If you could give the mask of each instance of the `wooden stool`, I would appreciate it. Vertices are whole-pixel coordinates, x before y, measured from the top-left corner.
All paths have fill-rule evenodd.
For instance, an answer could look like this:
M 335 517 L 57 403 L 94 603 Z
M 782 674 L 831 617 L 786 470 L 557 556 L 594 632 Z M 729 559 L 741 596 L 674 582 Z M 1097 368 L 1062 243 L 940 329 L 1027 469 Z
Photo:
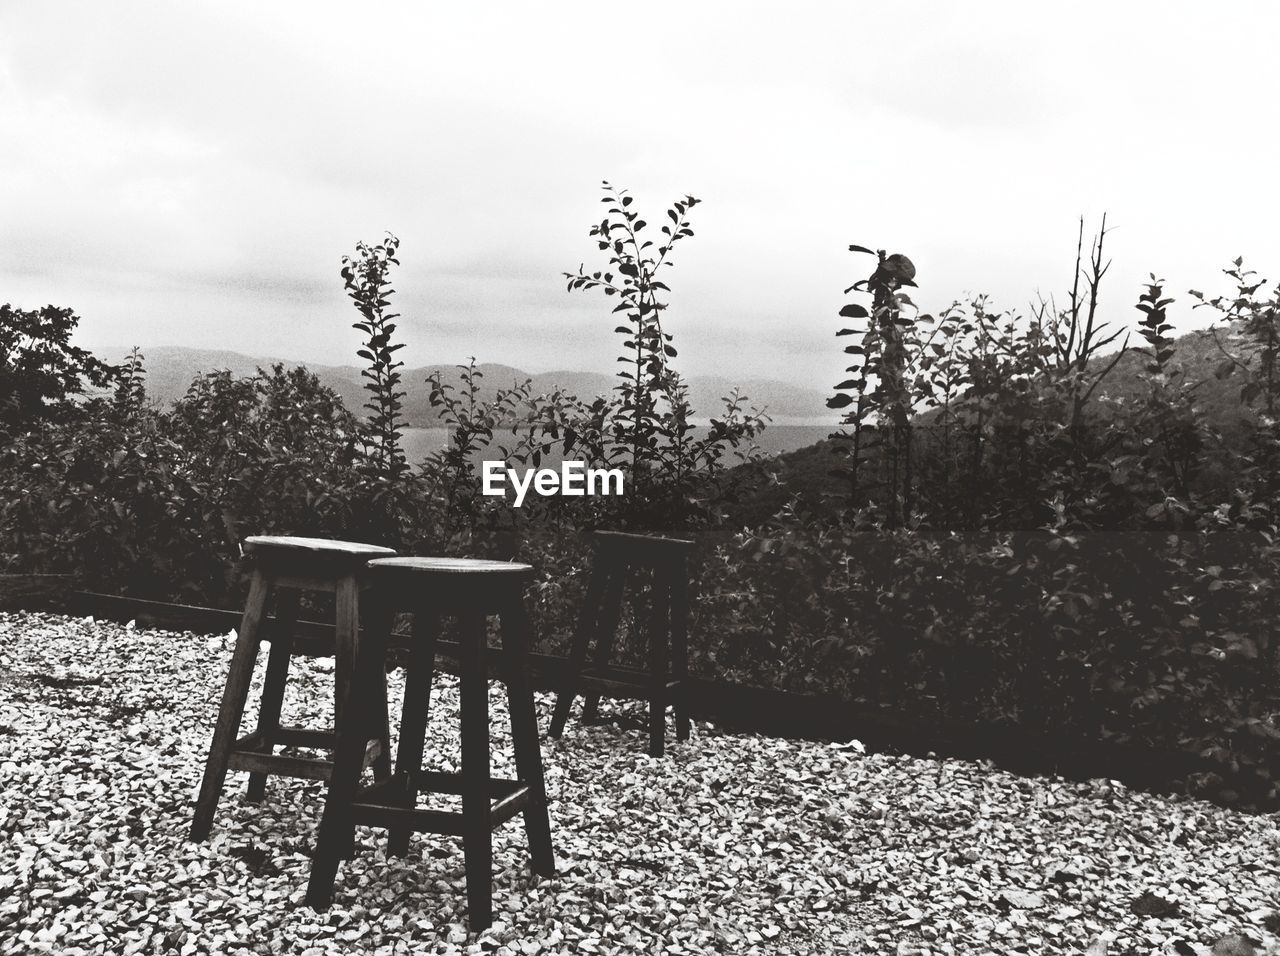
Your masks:
M 530 628 L 522 597 L 534 574 L 525 564 L 463 559 L 406 557 L 372 561 L 367 568 L 375 611 L 359 658 L 351 721 L 340 728 L 333 773 L 318 836 L 306 901 L 317 910 L 330 905 L 339 859 L 350 844 L 356 824 L 389 828 L 389 853 L 406 854 L 411 832 L 433 832 L 463 837 L 470 928 L 477 932 L 492 923 L 492 830 L 522 811 L 534 871 L 550 877 L 555 871 L 534 701 L 528 663 Z M 361 760 L 364 740 L 382 725 L 368 690 L 384 671 L 383 658 L 394 610 L 412 610 L 413 629 L 395 774 L 388 780 L 360 790 Z M 461 773 L 430 772 L 421 768 L 434 670 L 435 645 L 442 616 L 456 617 L 460 631 Z M 518 780 L 497 779 L 490 776 L 486 617 L 500 617 L 502 652 Z M 461 794 L 462 812 L 416 809 L 416 799 L 420 791 Z
M 688 557 L 693 541 L 614 532 L 595 533 L 593 565 L 571 650 L 567 675 L 556 704 L 549 734 L 557 739 L 562 734 L 576 695 L 587 690 L 596 692 L 585 697 L 583 722 L 595 721 L 600 692 L 619 697 L 649 700 L 649 753 L 655 757 L 664 755 L 666 706 L 674 704 L 678 741 L 689 738 L 689 719 L 684 683 L 687 675 L 688 583 Z M 648 569 L 652 574 L 647 671 L 611 666 L 610 662 L 627 578 L 639 569 Z M 595 646 L 594 665 L 584 666 L 593 641 Z
M 335 732 L 279 725 L 290 659 L 300 591 L 332 591 L 336 596 L 335 673 L 335 727 L 340 727 L 354 669 L 359 635 L 359 578 L 370 558 L 395 555 L 392 549 L 352 542 L 294 537 L 254 536 L 245 539 L 242 550 L 253 569 L 249 592 L 235 646 L 190 833 L 192 841 L 208 837 L 228 770 L 249 770 L 248 799 L 261 800 L 268 774 L 327 780 L 334 766 L 329 761 L 274 754 L 275 745 L 333 748 Z M 237 739 L 258 651 L 266 604 L 273 591 L 276 596 L 276 618 L 268 636 L 271 644 L 256 731 Z M 383 726 L 367 741 L 363 761 L 372 762 L 376 774 L 384 778 L 390 775 L 390 748 L 386 725 L 386 677 L 372 692 L 381 700 Z

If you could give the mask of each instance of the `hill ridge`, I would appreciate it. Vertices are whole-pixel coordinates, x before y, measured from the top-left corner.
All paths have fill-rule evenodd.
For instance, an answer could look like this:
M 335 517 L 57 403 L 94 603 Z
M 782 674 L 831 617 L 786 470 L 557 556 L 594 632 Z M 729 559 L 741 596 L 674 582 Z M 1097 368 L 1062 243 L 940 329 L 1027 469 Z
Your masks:
M 359 410 L 366 399 L 359 367 L 352 365 L 331 365 L 274 357 L 255 356 L 227 349 L 202 349 L 183 346 L 138 347 L 144 358 L 148 395 L 163 406 L 181 397 L 196 376 L 218 370 L 228 370 L 235 375 L 250 375 L 275 363 L 306 367 L 337 392 L 350 410 Z M 723 406 L 721 398 L 736 384 L 754 406 L 766 406 L 768 414 L 779 424 L 795 418 L 831 424 L 836 419 L 825 406 L 827 392 L 770 379 L 747 377 L 739 380 L 720 374 L 687 378 L 694 412 L 703 417 L 716 414 Z M 583 399 L 606 393 L 617 385 L 617 377 L 604 373 L 564 369 L 532 374 L 501 363 L 476 363 L 481 374 L 481 396 L 490 399 L 496 389 L 529 379 L 537 395 L 559 387 Z M 401 369 L 406 388 L 405 415 L 410 427 L 430 427 L 438 422 L 437 412 L 429 405 L 427 389 L 421 385 L 428 374 L 438 371 L 444 381 L 457 387 L 461 381 L 457 364 L 449 363 Z M 103 360 L 121 362 L 129 355 L 129 348 L 98 349 Z

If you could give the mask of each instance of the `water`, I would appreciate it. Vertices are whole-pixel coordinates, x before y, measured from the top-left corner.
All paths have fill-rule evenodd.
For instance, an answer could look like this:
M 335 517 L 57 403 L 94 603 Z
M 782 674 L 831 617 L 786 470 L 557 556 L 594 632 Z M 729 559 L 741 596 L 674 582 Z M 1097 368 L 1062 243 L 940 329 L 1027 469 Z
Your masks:
M 824 439 L 837 428 L 834 424 L 771 424 L 758 436 L 757 442 L 765 456 L 774 456 L 809 446 Z M 450 435 L 446 428 L 408 428 L 403 431 L 401 443 L 410 462 L 416 464 L 433 452 L 446 447 Z M 495 438 L 495 444 L 509 444 L 510 433 L 499 433 Z M 556 448 L 547 458 L 547 464 L 556 464 L 561 458 Z M 497 458 L 496 450 L 491 457 Z

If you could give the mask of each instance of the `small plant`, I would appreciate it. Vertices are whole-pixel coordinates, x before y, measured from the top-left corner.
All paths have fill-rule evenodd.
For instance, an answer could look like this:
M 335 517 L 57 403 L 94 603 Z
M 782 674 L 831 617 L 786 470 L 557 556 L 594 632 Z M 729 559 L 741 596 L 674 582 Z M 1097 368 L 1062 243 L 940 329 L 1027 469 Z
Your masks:
M 131 349 L 129 358 L 118 370 L 119 377 L 116 386 L 114 399 L 117 409 L 125 413 L 136 413 L 145 407 L 147 399 L 145 383 L 146 374 L 143 354 L 136 346 Z
M 1131 432 L 1138 437 L 1143 474 L 1164 480 L 1164 486 L 1157 489 L 1154 495 L 1160 499 L 1148 508 L 1148 517 L 1154 517 L 1162 513 L 1172 516 L 1176 512 L 1168 506 L 1170 497 L 1189 500 L 1201 465 L 1205 431 L 1198 418 L 1194 403 L 1196 384 L 1186 382 L 1183 370 L 1174 364 L 1176 347 L 1169 335 L 1173 327 L 1168 321 L 1167 308 L 1175 300 L 1164 297 L 1163 282 L 1152 275 L 1136 307 L 1143 314 L 1138 331 L 1147 345 L 1147 358 L 1141 374 L 1149 389 Z
M 623 352 L 617 360 L 625 366 L 619 373 L 622 402 L 613 418 L 617 440 L 629 450 L 634 486 L 639 490 L 654 462 L 654 453 L 662 431 L 659 407 L 672 388 L 666 360 L 677 356 L 670 334 L 663 331 L 661 314 L 669 307 L 664 298 L 670 288 L 658 278 L 659 269 L 673 265 L 669 255 L 677 242 L 694 235 L 688 223 L 688 211 L 700 201 L 690 195 L 674 203 L 665 216 L 671 221 L 660 228 L 665 238 L 658 243 L 639 237 L 648 224 L 632 207 L 633 199 L 625 190 L 618 190 L 605 181 L 603 203 L 609 206 L 606 216 L 588 234 L 596 239 L 599 250 L 607 253 L 610 269 L 587 274 L 583 265 L 576 273 L 565 273 L 569 290 L 598 288 L 620 300 L 613 313 L 622 313 L 627 325 L 619 325 L 614 331 L 623 337 Z
M 1051 303 L 1041 301 L 1036 316 L 1036 326 L 1051 347 L 1052 371 L 1068 382 L 1071 399 L 1071 430 L 1074 435 L 1082 425 L 1086 406 L 1098 388 L 1124 356 L 1127 340 L 1101 372 L 1091 368 L 1094 359 L 1123 334 L 1123 329 L 1112 331 L 1098 317 L 1101 283 L 1111 265 L 1110 260 L 1104 261 L 1104 246 L 1107 230 L 1105 213 L 1087 256 L 1083 247 L 1084 219 L 1080 220 L 1072 287 L 1065 310 L 1054 310 Z
M 1198 307 L 1209 307 L 1216 311 L 1231 325 L 1236 327 L 1250 346 L 1249 354 L 1232 354 L 1217 340 L 1225 359 L 1215 372 L 1221 379 L 1238 372 L 1243 380 L 1239 398 L 1244 405 L 1259 403 L 1266 415 L 1274 417 L 1280 408 L 1280 282 L 1268 291 L 1266 280 L 1260 278 L 1255 271 L 1244 269 L 1243 258 L 1238 258 L 1223 272 L 1237 284 L 1233 295 L 1209 298 L 1199 291 L 1191 290 L 1189 294 L 1198 301 Z
M 855 375 L 835 386 L 837 394 L 826 402 L 829 409 L 846 409 L 842 423 L 848 427 L 835 435 L 847 450 L 847 466 L 833 470 L 833 475 L 847 482 L 850 506 L 858 506 L 867 490 L 865 471 L 871 452 L 884 464 L 884 476 L 878 484 L 882 489 L 888 527 L 897 527 L 911 519 L 914 495 L 912 448 L 912 419 L 915 403 L 909 372 L 918 346 L 914 305 L 902 288 L 915 285 L 915 267 L 907 256 L 851 245 L 849 251 L 877 255 L 877 266 L 871 275 L 847 288 L 845 292 L 861 291 L 871 295 L 871 310 L 859 303 L 846 304 L 839 314 L 862 325 L 839 330 L 838 336 L 858 335 L 857 341 L 843 349 L 855 362 L 845 370 Z
M 341 273 L 347 292 L 361 314 L 361 320 L 352 325 L 366 337 L 357 354 L 369 364 L 361 371 L 369 397 L 364 407 L 370 413 L 361 426 L 367 470 L 373 478 L 385 482 L 393 482 L 402 477 L 409 467 L 400 443 L 404 422 L 401 402 L 406 393 L 400 388 L 402 362 L 394 357 L 404 344 L 391 342 L 399 315 L 390 311 L 390 297 L 394 292 L 389 278 L 391 266 L 400 264 L 396 256 L 400 240 L 388 233 L 387 239 L 378 245 L 358 242 L 355 257 L 343 257 Z
M 1221 380 L 1236 374 L 1242 380 L 1239 394 L 1241 404 L 1255 412 L 1257 424 L 1250 430 L 1246 449 L 1237 472 L 1237 492 L 1228 510 L 1230 520 L 1275 536 L 1280 530 L 1280 349 L 1280 283 L 1271 287 L 1253 271 L 1244 268 L 1242 259 L 1237 258 L 1225 272 L 1236 284 L 1233 295 L 1208 298 L 1194 289 L 1189 293 L 1203 305 L 1218 311 L 1238 333 L 1243 347 L 1233 352 L 1223 345 L 1215 330 L 1215 341 L 1224 358 L 1215 373 Z
M 432 454 L 422 466 L 427 482 L 442 502 L 441 517 L 443 538 L 447 541 L 463 530 L 473 535 L 477 532 L 482 510 L 482 499 L 475 463 L 478 455 L 493 445 L 496 432 L 508 427 L 514 435 L 519 431 L 521 410 L 530 400 L 531 387 L 528 380 L 498 389 L 491 401 L 481 398 L 481 380 L 483 376 L 472 356 L 466 365 L 459 365 L 460 388 L 446 383 L 437 371 L 425 380 L 429 388 L 429 401 L 449 430 L 449 442 L 445 448 Z M 517 453 L 501 447 L 502 459 L 507 460 Z
M 566 443 L 587 441 L 607 466 L 628 465 L 629 521 L 659 526 L 684 524 L 707 510 L 695 487 L 716 474 L 726 449 L 749 443 L 767 421 L 760 411 L 742 412 L 743 397 L 726 398 L 726 415 L 712 420 L 708 436 L 693 438 L 693 416 L 681 378 L 667 363 L 678 356 L 671 333 L 662 326 L 671 288 L 659 277 L 662 269 L 673 265 L 671 254 L 676 244 L 694 235 L 688 213 L 700 201 L 689 195 L 671 205 L 660 228 L 662 239 L 650 240 L 640 236 L 648 224 L 633 207 L 633 199 L 627 192 L 604 182 L 606 216 L 588 232 L 608 258 L 607 269 L 587 272 L 584 264 L 576 273 L 564 273 L 569 291 L 597 288 L 619 301 L 612 311 L 627 323 L 614 329 L 623 339 L 615 402 L 594 405 L 586 414 L 584 427 L 571 429 Z

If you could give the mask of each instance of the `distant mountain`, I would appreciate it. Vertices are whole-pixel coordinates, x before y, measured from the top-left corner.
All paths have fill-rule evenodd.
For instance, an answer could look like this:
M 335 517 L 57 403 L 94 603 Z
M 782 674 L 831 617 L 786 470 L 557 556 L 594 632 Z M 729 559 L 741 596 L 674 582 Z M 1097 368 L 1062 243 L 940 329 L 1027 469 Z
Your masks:
M 231 351 L 170 347 L 143 348 L 148 395 L 159 404 L 169 404 L 182 396 L 196 376 L 215 370 L 227 370 L 239 377 L 280 361 L 287 366 L 304 365 L 341 396 L 347 407 L 358 412 L 366 398 L 358 366 L 330 366 L 277 358 L 248 356 Z M 776 422 L 801 419 L 806 422 L 833 421 L 831 413 L 825 407 L 827 392 L 766 379 L 746 378 L 737 381 L 724 376 L 692 376 L 688 381 L 691 404 L 700 417 L 715 415 L 723 408 L 723 400 L 736 384 L 752 405 L 765 408 Z M 606 374 L 566 370 L 532 374 L 507 365 L 480 364 L 484 398 L 491 398 L 496 389 L 529 379 L 536 394 L 560 388 L 585 400 L 610 391 L 619 380 Z M 410 426 L 429 427 L 439 421 L 428 400 L 428 389 L 422 384 L 430 372 L 439 371 L 446 384 L 460 385 L 459 372 L 455 365 L 401 369 L 406 390 L 405 415 Z M 128 356 L 128 349 L 103 350 L 102 358 L 116 363 Z

